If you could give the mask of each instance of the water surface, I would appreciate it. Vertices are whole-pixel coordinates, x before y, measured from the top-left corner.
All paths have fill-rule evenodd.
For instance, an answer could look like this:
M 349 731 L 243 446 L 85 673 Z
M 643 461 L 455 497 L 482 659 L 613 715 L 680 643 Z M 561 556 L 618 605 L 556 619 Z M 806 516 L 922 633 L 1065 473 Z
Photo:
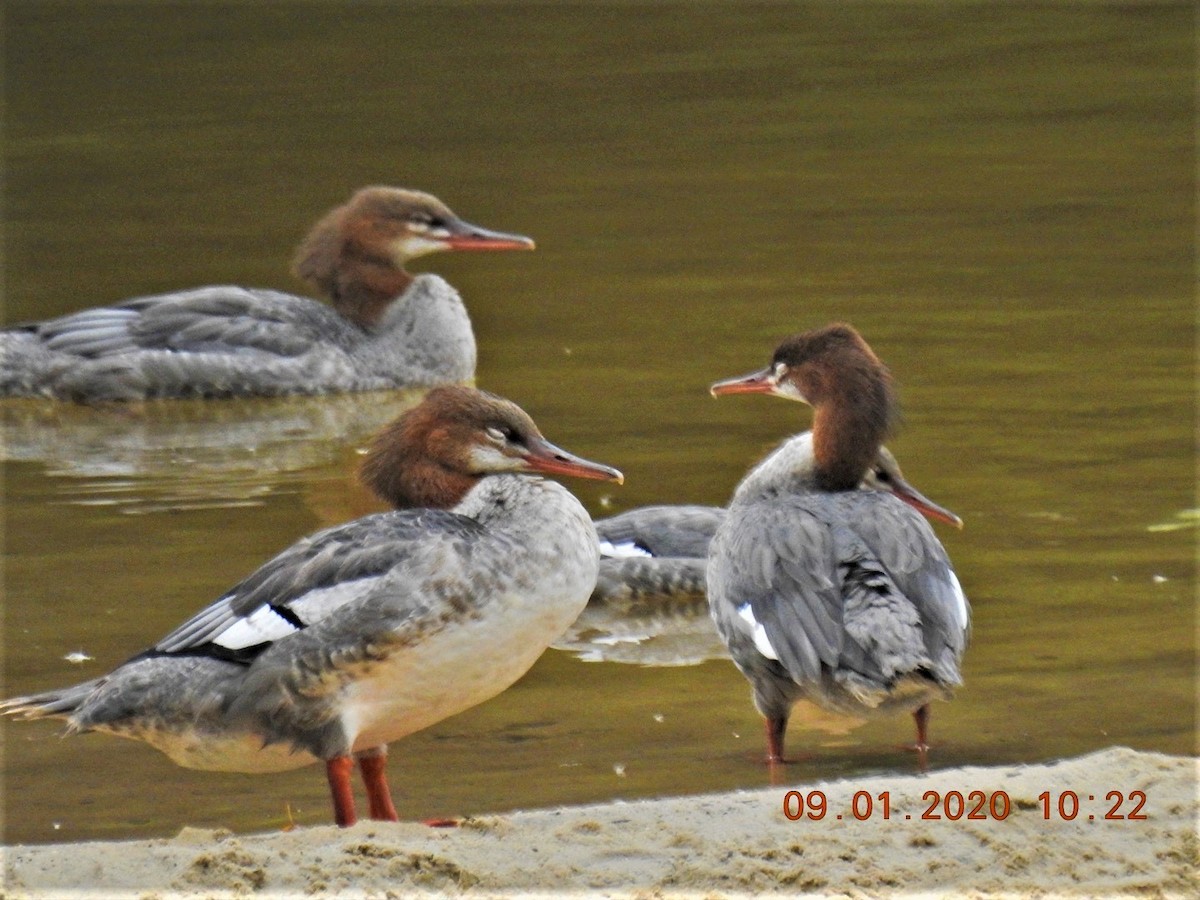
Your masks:
M 904 4 L 235 4 L 8 2 L 5 6 L 5 321 L 19 321 L 161 290 L 218 282 L 297 290 L 286 263 L 312 219 L 365 183 L 395 183 L 433 191 L 469 220 L 535 236 L 536 254 L 439 256 L 419 262 L 457 285 L 469 305 L 480 346 L 479 384 L 518 400 L 556 443 L 625 470 L 626 486 L 574 486 L 595 516 L 657 501 L 721 503 L 762 451 L 810 422 L 804 408 L 755 398 L 709 399 L 709 382 L 763 365 L 779 337 L 838 318 L 853 321 L 897 375 L 907 426 L 893 446 L 913 483 L 966 519 L 964 532 L 940 532 L 975 608 L 974 637 L 959 698 L 933 711 L 934 766 L 1038 761 L 1118 744 L 1173 753 L 1194 753 L 1195 496 L 1193 450 L 1193 10 L 1188 6 Z M 5 695 L 30 692 L 96 676 L 149 644 L 299 536 L 372 508 L 351 479 L 357 448 L 397 398 L 154 404 L 120 413 L 5 402 Z M 761 726 L 742 677 L 722 659 L 682 668 L 590 663 L 554 650 L 504 696 L 392 747 L 399 814 L 411 818 L 764 785 Z M 263 778 L 186 772 L 144 746 L 97 735 L 61 740 L 53 723 L 4 724 L 5 843 L 176 833 L 183 824 L 251 830 L 328 821 L 328 794 L 319 768 Z M 796 781 L 913 770 L 904 716 L 840 734 L 793 725 L 792 746 L 811 755 L 787 774 Z

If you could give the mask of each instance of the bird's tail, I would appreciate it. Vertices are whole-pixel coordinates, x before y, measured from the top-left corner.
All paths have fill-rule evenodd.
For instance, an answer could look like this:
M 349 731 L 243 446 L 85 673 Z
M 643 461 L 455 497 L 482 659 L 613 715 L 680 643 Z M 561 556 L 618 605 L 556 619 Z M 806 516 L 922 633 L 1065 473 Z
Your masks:
M 64 688 L 39 694 L 0 701 L 0 714 L 21 719 L 60 718 L 68 719 L 74 714 L 98 685 L 102 679 L 96 679 Z

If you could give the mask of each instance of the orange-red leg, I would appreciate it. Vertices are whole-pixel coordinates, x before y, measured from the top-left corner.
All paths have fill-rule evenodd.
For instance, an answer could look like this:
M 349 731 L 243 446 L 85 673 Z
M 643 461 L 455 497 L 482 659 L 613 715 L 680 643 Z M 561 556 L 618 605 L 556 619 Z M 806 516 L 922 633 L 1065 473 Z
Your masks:
M 927 731 L 931 712 L 929 704 L 925 704 L 914 711 L 913 716 L 916 725 L 917 739 L 915 749 L 922 751 L 928 750 Z
M 917 751 L 919 771 L 923 773 L 928 771 L 928 742 L 927 738 L 928 724 L 931 712 L 929 705 L 925 704 L 913 712 L 917 735 L 917 741 L 914 749 Z
M 359 765 L 368 800 L 370 818 L 374 820 L 398 821 L 398 816 L 393 803 L 386 777 L 387 753 L 359 756 Z
M 767 764 L 787 763 L 784 757 L 784 739 L 787 726 L 787 718 L 767 718 L 765 722 L 765 730 L 767 745 Z
M 349 756 L 338 756 L 326 761 L 327 778 L 330 786 L 335 822 L 339 827 L 347 827 L 354 824 L 357 820 L 350 775 L 354 764 L 353 758 Z

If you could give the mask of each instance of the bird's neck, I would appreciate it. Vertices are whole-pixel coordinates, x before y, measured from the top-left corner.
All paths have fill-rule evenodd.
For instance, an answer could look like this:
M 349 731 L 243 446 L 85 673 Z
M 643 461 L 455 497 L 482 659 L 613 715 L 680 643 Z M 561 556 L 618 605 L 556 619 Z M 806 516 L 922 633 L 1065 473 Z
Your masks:
M 450 468 L 430 456 L 406 449 L 406 445 L 388 440 L 392 435 L 393 429 L 404 429 L 402 421 L 392 425 L 380 435 L 363 460 L 359 472 L 360 481 L 377 496 L 397 509 L 416 508 L 450 509 L 458 504 L 481 480 L 481 476 Z
M 479 477 L 446 469 L 433 461 L 419 459 L 405 465 L 399 473 L 395 469 L 366 483 L 380 497 L 397 509 L 410 508 L 426 508 L 449 509 L 457 505 L 479 482 Z
M 402 268 L 397 268 L 391 260 L 364 256 L 356 256 L 346 261 L 338 274 L 333 297 L 333 304 L 343 316 L 369 331 L 375 330 L 392 303 L 405 292 L 415 278 Z
M 898 410 L 889 383 L 868 382 L 861 384 L 849 384 L 838 388 L 835 394 L 816 408 L 813 423 L 814 474 L 816 486 L 824 491 L 846 491 L 856 489 L 885 441 L 897 426 Z

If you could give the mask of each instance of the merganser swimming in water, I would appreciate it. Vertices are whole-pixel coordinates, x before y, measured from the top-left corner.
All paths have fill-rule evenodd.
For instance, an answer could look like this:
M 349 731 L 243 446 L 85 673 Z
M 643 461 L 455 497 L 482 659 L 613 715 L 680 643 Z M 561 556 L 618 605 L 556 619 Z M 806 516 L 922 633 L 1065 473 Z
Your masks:
M 213 286 L 141 298 L 0 330 L 0 396 L 42 396 L 88 402 L 138 400 L 157 397 L 220 397 L 334 393 L 469 382 L 475 373 L 476 348 L 468 314 L 457 292 L 438 275 L 407 273 L 405 264 L 416 257 L 444 250 L 533 250 L 535 242 L 524 236 L 486 230 L 463 221 L 434 196 L 416 191 L 379 186 L 365 188 L 319 221 L 296 252 L 294 274 L 316 286 L 332 305 L 271 290 Z
M 324 761 L 339 826 L 356 821 L 349 771 L 358 759 L 373 819 L 397 820 L 384 773 L 387 744 L 497 695 L 521 677 L 581 612 L 595 583 L 599 554 L 595 530 L 585 508 L 562 486 L 534 475 L 555 474 L 621 482 L 619 471 L 571 455 L 547 442 L 527 414 L 507 400 L 466 387 L 442 387 L 380 432 L 361 468 L 365 483 L 397 508 L 316 533 L 291 546 L 152 647 L 100 678 L 68 688 L 0 702 L 0 712 L 26 718 L 65 717 L 70 733 L 96 730 L 147 742 L 184 767 L 235 772 L 281 771 Z
M 706 596 L 706 569 L 710 541 L 727 514 L 724 507 L 696 505 L 662 505 L 636 508 L 595 522 L 602 552 L 597 585 L 583 614 L 553 646 L 575 653 L 584 659 L 654 665 L 688 665 L 728 655 L 714 628 Z M 962 519 L 922 494 L 904 478 L 896 458 L 883 446 L 859 485 L 860 489 L 888 491 L 929 517 L 962 528 Z M 777 473 L 789 472 L 810 478 L 815 466 L 811 431 L 786 439 L 743 479 L 743 492 L 756 491 L 755 484 L 769 485 L 777 481 Z
M 789 338 L 779 345 L 769 368 L 712 385 L 712 394 L 761 393 L 809 403 L 814 409 L 812 447 L 814 466 L 809 470 L 777 466 L 740 484 L 711 544 L 707 575 L 708 597 L 712 616 L 733 660 L 752 685 L 755 704 L 766 719 L 768 761 L 782 762 L 784 737 L 791 706 L 803 697 L 830 711 L 852 714 L 913 710 L 923 764 L 930 702 L 947 696 L 962 681 L 959 665 L 969 635 L 970 607 L 942 545 L 919 513 L 885 492 L 857 490 L 863 474 L 898 421 L 898 407 L 889 373 L 857 332 L 849 325 L 835 324 Z

